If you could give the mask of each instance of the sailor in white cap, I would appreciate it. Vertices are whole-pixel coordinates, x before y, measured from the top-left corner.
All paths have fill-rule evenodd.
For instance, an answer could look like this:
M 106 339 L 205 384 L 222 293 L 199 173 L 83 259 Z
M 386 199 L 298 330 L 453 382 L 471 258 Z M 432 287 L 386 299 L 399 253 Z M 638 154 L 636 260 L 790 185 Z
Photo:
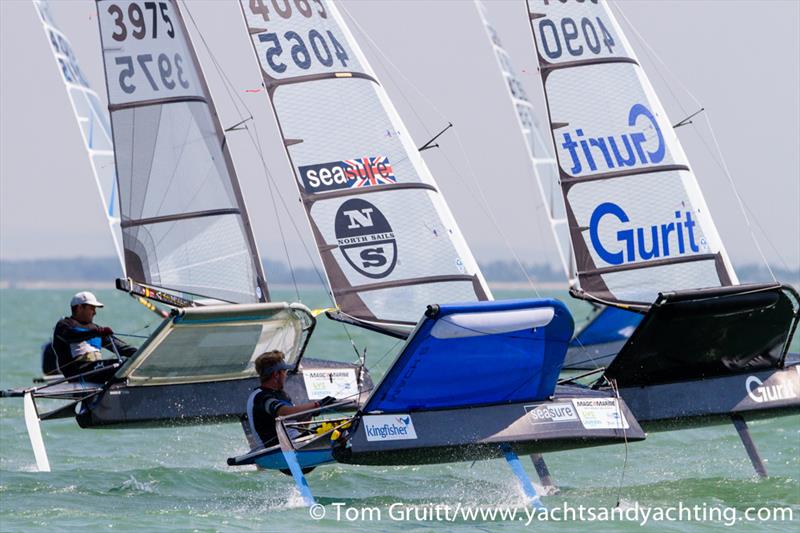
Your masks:
M 93 322 L 97 308 L 105 307 L 92 292 L 83 291 L 74 295 L 70 301 L 71 316 L 62 318 L 56 325 L 53 336 L 52 346 L 57 355 L 59 369 L 65 377 L 78 377 L 88 372 L 92 373 L 85 378 L 90 381 L 104 382 L 116 371 L 116 353 L 114 359 L 104 359 L 100 349 L 115 350 L 124 359 L 135 353 L 136 348 L 114 337 L 112 328 L 99 326 Z

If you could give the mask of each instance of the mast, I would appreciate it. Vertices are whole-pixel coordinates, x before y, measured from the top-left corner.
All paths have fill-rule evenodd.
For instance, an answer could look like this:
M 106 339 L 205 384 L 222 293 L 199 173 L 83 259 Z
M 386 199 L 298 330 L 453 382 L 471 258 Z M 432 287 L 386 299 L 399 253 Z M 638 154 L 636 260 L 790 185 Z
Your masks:
M 50 10 L 50 3 L 46 0 L 32 0 L 48 40 L 76 120 L 80 129 L 104 212 L 112 237 L 122 272 L 125 272 L 118 205 L 112 135 L 108 115 L 97 93 L 92 89 L 79 66 L 69 41 L 56 25 Z
M 563 269 L 570 287 L 575 286 L 577 282 L 571 254 L 567 220 L 563 202 L 560 196 L 556 161 L 551 147 L 542 136 L 536 113 L 512 64 L 511 57 L 504 47 L 497 32 L 488 20 L 487 5 L 481 0 L 474 0 L 475 7 L 481 19 L 500 71 L 505 82 L 505 88 L 515 112 L 516 121 L 524 140 L 532 171 L 538 186 L 542 202 L 546 210 L 551 231 L 553 235 Z
M 97 0 L 97 6 L 116 158 L 126 270 L 129 278 L 142 285 L 233 303 L 268 301 L 268 291 L 260 259 L 235 171 L 208 87 L 176 1 L 144 2 L 129 0 Z
M 334 4 L 325 0 L 309 2 L 268 2 L 239 0 L 261 70 L 264 85 L 281 132 L 288 157 L 334 299 L 347 321 L 382 331 L 410 330 L 427 304 L 440 301 L 469 301 L 491 299 L 490 291 L 435 182 L 409 134 Z
M 580 298 L 623 306 L 647 308 L 660 292 L 731 285 L 739 283 L 697 182 L 668 117 L 623 33 L 604 1 L 558 2 L 547 0 L 528 0 L 528 9 L 548 111 L 579 284 L 573 293 Z

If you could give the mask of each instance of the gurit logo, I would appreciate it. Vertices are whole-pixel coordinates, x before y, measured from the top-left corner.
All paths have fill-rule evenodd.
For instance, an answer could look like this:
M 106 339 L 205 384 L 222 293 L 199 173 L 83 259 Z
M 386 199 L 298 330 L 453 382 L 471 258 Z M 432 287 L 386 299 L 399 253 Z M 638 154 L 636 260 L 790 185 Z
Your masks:
M 622 207 L 612 202 L 604 202 L 595 208 L 590 218 L 589 229 L 591 243 L 600 258 L 608 264 L 615 265 L 691 253 L 700 252 L 700 244 L 705 244 L 705 240 L 695 235 L 696 222 L 693 218 L 691 211 L 675 211 L 673 220 L 665 223 L 636 227 L 632 227 L 630 217 Z M 602 222 L 619 225 L 623 228 L 616 232 L 616 242 L 612 244 L 604 244 L 601 239 L 600 226 Z
M 628 116 L 628 126 L 639 130 L 615 135 L 591 137 L 584 134 L 583 128 L 577 128 L 572 132 L 562 132 L 563 143 L 559 145 L 569 153 L 572 165 L 569 172 L 575 176 L 598 170 L 598 165 L 604 166 L 603 170 L 612 170 L 618 168 L 633 167 L 661 163 L 666 155 L 666 146 L 663 134 L 654 115 L 645 105 L 637 103 L 630 108 Z M 648 129 L 655 133 L 656 147 L 651 147 L 648 137 L 645 133 Z M 645 122 L 639 126 L 641 117 Z
M 394 269 L 397 259 L 397 246 L 394 233 L 387 219 L 377 207 L 362 199 L 356 198 L 345 201 L 339 208 L 335 217 L 335 233 L 339 249 L 349 264 L 361 274 L 369 278 L 378 279 L 388 276 Z
M 745 386 L 749 397 L 754 401 L 758 403 L 768 402 L 793 398 L 798 397 L 790 381 L 778 384 L 766 385 L 760 379 L 755 376 L 749 376 L 745 382 Z

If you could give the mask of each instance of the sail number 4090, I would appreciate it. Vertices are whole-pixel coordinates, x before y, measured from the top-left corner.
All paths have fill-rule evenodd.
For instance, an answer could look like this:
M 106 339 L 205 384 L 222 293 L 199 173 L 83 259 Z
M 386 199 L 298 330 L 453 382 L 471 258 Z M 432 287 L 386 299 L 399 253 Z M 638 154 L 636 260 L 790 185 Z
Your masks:
M 600 17 L 595 18 L 596 24 L 589 17 L 584 17 L 578 22 L 569 17 L 563 17 L 558 24 L 551 19 L 543 19 L 538 26 L 542 51 L 549 59 L 557 59 L 563 55 L 565 49 L 571 56 L 579 56 L 584 55 L 584 50 L 588 48 L 590 52 L 596 55 L 601 53 L 603 44 L 607 47 L 609 53 L 613 53 L 613 47 L 616 43 Z

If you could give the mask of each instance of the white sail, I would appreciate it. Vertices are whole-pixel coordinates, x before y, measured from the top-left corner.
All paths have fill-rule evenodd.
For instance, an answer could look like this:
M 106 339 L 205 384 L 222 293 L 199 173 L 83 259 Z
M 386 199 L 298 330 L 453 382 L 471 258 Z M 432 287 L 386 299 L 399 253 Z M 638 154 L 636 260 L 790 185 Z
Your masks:
M 434 180 L 387 95 L 332 1 L 292 2 L 239 1 L 261 69 L 264 84 L 275 112 L 334 298 L 342 312 L 363 323 L 408 328 L 417 322 L 421 309 L 433 302 L 469 301 L 491 298 L 489 290 Z
M 46 35 L 80 129 L 104 211 L 123 273 L 125 272 L 125 266 L 120 225 L 112 135 L 107 111 L 96 93 L 90 86 L 79 66 L 69 41 L 56 25 L 47 0 L 32 0 Z
M 482 0 L 474 0 L 474 4 L 483 24 L 500 71 L 504 80 L 507 93 L 514 110 L 518 125 L 524 139 L 533 175 L 536 180 L 558 251 L 562 266 L 570 286 L 576 285 L 575 270 L 572 260 L 570 240 L 566 215 L 559 185 L 557 165 L 549 142 L 543 138 L 537 116 L 521 82 L 516 74 L 509 54 L 504 48 L 497 32 L 488 19 L 488 8 Z
M 234 169 L 212 101 L 178 6 L 175 1 L 145 2 L 126 0 L 98 0 L 97 5 L 117 168 L 125 261 L 128 277 L 141 284 L 234 303 L 265 301 L 267 297 L 261 264 Z
M 528 0 L 529 15 L 546 98 L 580 287 L 583 297 L 604 302 L 646 306 L 654 301 L 659 292 L 730 285 L 738 282 L 697 182 L 675 132 L 648 79 L 607 5 L 600 0 L 574 1 Z

